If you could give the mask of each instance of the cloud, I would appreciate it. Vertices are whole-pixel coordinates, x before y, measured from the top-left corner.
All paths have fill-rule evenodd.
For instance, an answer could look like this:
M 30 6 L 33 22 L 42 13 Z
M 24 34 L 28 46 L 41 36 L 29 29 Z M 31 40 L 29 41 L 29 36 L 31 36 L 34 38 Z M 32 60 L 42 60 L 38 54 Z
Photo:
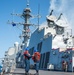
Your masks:
M 66 10 L 68 6 L 67 6 L 69 2 L 67 1 L 69 0 L 52 0 L 50 1 L 50 5 L 49 9 L 52 10 L 52 9 L 56 11 L 57 12 L 61 12 Z
M 49 12 L 53 9 L 55 14 L 58 16 L 60 16 L 57 14 L 63 13 L 66 18 L 66 20 L 68 20 L 69 25 L 73 28 L 74 28 L 74 0 L 51 0 L 50 3 Z M 74 32 L 74 31 L 72 28 L 73 32 Z M 74 36 L 74 33 L 73 34 Z
M 56 8 L 55 7 L 55 1 L 57 0 L 51 0 L 50 3 L 50 10 L 54 9 L 53 10 Z

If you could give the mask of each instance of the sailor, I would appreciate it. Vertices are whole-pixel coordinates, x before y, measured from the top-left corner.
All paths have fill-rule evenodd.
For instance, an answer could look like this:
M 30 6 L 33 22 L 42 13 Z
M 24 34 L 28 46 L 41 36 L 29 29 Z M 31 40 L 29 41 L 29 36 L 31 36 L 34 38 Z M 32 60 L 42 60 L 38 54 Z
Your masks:
M 68 63 L 65 61 L 63 61 L 62 64 L 63 70 L 66 71 L 67 71 L 68 67 Z
M 31 56 L 28 50 L 30 49 L 28 48 L 26 48 L 24 52 L 25 64 L 25 74 L 29 75 L 28 74 L 30 73 L 28 73 L 30 68 L 30 60 Z
M 34 53 L 32 56 L 32 60 L 34 61 L 35 71 L 36 69 L 36 75 L 39 75 L 39 64 L 40 58 L 40 54 L 35 48 Z

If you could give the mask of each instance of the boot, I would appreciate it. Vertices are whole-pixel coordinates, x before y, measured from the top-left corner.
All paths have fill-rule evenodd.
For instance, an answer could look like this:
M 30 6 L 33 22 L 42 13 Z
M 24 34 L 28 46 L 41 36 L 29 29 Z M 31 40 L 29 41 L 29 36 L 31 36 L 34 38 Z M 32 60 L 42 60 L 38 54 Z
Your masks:
M 33 75 L 39 75 L 39 73 L 37 72 Z
M 27 72 L 25 72 L 25 75 L 29 75 L 29 73 Z

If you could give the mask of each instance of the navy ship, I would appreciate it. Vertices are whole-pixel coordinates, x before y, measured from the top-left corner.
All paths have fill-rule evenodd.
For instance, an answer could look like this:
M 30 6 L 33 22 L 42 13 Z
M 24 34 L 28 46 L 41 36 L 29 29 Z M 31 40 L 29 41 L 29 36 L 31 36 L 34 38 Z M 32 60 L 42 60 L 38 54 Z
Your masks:
M 21 67 L 21 68 L 25 67 L 24 60 L 24 58 L 23 53 L 25 48 L 28 47 L 29 47 L 29 51 L 32 56 L 34 49 L 36 49 L 40 52 L 41 56 L 39 66 L 40 69 L 49 70 L 53 70 L 57 71 L 55 70 L 65 71 L 63 70 L 68 71 L 74 71 L 74 36 L 72 36 L 72 30 L 71 28 L 68 32 L 69 26 L 65 20 L 64 21 L 64 17 L 62 20 L 63 14 L 61 13 L 57 19 L 57 17 L 53 15 L 53 10 L 51 10 L 50 15 L 49 13 L 46 17 L 46 21 L 41 24 L 42 25 L 37 25 L 31 24 L 29 19 L 32 17 L 34 17 L 29 13 L 31 13 L 31 9 L 29 7 L 29 2 L 28 2 L 26 7 L 21 15 L 21 17 L 23 17 L 25 21 L 24 23 L 18 23 L 12 22 L 10 23 L 14 26 L 20 24 L 24 25 L 23 26 L 22 35 L 21 34 L 20 38 L 23 37 L 23 41 L 19 44 L 16 42 L 15 41 L 14 47 L 8 48 L 10 49 L 6 52 L 5 53 L 5 58 L 3 62 L 4 68 L 6 71 L 12 67 L 10 66 L 17 67 Z M 31 35 L 30 33 L 30 29 L 29 27 L 32 26 L 38 26 L 34 31 Z M 34 63 L 33 62 L 31 59 L 30 63 L 31 61 L 31 68 L 32 68 Z M 38 19 L 38 21 L 40 16 L 39 14 L 37 15 Z M 14 62 L 11 61 L 15 60 L 14 61 Z
M 59 14 L 61 15 L 59 16 L 60 18 L 56 18 L 57 17 L 52 15 L 53 10 L 52 10 L 49 15 L 46 16 L 46 22 L 39 26 L 39 28 L 38 28 L 32 33 L 29 44 L 30 52 L 31 56 L 33 54 L 33 50 L 36 49 L 41 53 L 40 67 L 40 69 L 56 70 L 58 70 L 63 71 L 65 66 L 65 70 L 68 71 L 73 71 L 74 67 L 74 38 L 70 32 L 66 32 L 67 28 L 69 27 L 67 23 L 63 20 L 61 18 L 63 16 L 63 14 Z M 30 62 L 33 63 L 33 61 Z

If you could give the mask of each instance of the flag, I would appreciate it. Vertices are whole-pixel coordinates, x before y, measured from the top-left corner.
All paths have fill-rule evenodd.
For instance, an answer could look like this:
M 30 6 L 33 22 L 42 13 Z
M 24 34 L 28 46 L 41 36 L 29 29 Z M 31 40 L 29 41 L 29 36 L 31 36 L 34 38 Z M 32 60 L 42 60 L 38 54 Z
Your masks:
M 16 26 L 17 25 L 13 22 L 12 21 L 12 26 Z

